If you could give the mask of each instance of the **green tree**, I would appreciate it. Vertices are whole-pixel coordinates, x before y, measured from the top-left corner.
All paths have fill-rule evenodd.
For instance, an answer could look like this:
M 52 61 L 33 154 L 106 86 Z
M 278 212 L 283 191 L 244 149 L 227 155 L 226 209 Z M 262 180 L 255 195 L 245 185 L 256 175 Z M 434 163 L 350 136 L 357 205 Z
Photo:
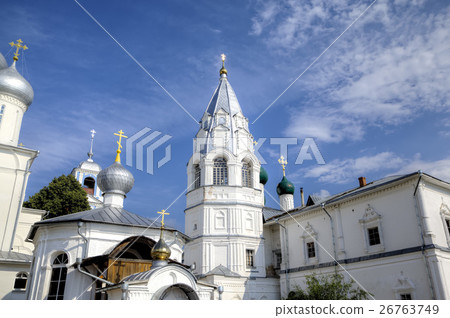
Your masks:
M 293 291 L 289 292 L 287 299 L 290 300 L 364 300 L 369 298 L 369 293 L 359 287 L 354 287 L 354 281 L 352 280 L 346 282 L 343 275 L 339 274 L 321 275 L 312 274 L 306 276 L 306 288 L 302 289 L 297 286 Z
M 62 175 L 61 177 L 55 178 L 46 186 L 29 198 L 23 205 L 25 207 L 44 210 L 49 212 L 46 219 L 78 212 L 88 210 L 90 209 L 87 194 L 83 189 L 78 181 L 71 175 Z

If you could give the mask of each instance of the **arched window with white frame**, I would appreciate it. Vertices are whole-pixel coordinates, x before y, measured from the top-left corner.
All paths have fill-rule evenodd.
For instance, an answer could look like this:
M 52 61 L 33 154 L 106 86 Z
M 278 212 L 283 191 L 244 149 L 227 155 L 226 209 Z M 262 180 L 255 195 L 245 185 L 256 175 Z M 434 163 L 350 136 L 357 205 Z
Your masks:
M 213 185 L 227 185 L 228 183 L 228 174 L 227 163 L 225 159 L 223 158 L 218 158 L 214 160 L 213 173 Z
M 243 162 L 241 172 L 242 170 L 242 186 L 245 187 L 252 187 L 252 168 L 250 164 L 246 162 Z
M 52 264 L 52 271 L 49 292 L 47 299 L 50 300 L 64 300 L 64 292 L 66 283 L 67 273 L 68 257 L 66 253 L 62 253 L 57 255 Z
M 16 276 L 14 284 L 14 289 L 17 290 L 25 290 L 26 288 L 28 278 L 28 274 L 25 272 L 20 272 L 16 274 Z

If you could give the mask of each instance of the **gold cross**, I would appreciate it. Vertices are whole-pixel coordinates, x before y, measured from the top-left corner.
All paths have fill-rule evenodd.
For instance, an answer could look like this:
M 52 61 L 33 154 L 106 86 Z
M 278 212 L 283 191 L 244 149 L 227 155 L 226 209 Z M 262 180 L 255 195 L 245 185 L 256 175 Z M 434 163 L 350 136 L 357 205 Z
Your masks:
M 19 143 L 18 146 L 23 147 L 24 146 L 23 143 Z
M 255 146 L 259 143 L 255 140 L 254 139 L 253 143 Z
M 283 176 L 285 176 L 285 165 L 289 164 L 288 163 L 282 155 L 279 160 L 278 158 L 279 165 L 280 164 L 282 166 L 283 170 Z
M 221 54 L 222 62 L 224 62 L 226 57 L 226 55 L 225 54 Z
M 165 224 L 164 222 L 165 216 L 166 215 L 170 215 L 170 213 L 168 213 L 164 210 L 160 211 L 162 212 L 157 212 L 157 213 L 162 215 L 161 226 L 163 228 Z
M 114 135 L 119 136 L 119 141 L 117 141 L 118 146 L 116 158 L 115 162 L 121 163 L 120 162 L 120 158 L 121 148 L 123 148 L 121 144 L 122 137 L 125 138 L 129 138 L 126 136 L 122 134 L 125 133 L 121 130 L 117 132 L 119 133 L 114 133 Z
M 19 49 L 27 50 L 29 48 L 25 45 L 22 45 L 23 41 L 20 39 L 16 41 L 18 42 L 16 43 L 12 42 L 8 43 L 13 47 L 15 46 L 16 48 L 16 52 L 14 54 L 13 60 L 16 61 L 18 61 L 19 51 Z

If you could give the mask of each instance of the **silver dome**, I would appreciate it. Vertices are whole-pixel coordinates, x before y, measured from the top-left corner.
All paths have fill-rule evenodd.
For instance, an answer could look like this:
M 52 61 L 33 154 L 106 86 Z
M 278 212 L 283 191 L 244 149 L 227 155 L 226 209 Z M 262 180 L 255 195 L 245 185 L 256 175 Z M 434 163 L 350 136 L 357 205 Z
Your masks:
M 114 193 L 125 194 L 129 192 L 132 188 L 134 184 L 134 178 L 132 174 L 119 163 L 115 162 L 110 166 L 100 171 L 97 178 L 99 187 L 102 192 L 107 193 Z
M 7 61 L 6 60 L 2 54 L 1 52 L 0 55 L 0 70 L 8 67 Z
M 0 92 L 11 96 L 18 99 L 23 102 L 26 106 L 30 106 L 32 102 L 34 97 L 34 93 L 32 88 L 30 84 L 19 74 L 15 66 L 14 62 L 10 67 L 0 70 Z

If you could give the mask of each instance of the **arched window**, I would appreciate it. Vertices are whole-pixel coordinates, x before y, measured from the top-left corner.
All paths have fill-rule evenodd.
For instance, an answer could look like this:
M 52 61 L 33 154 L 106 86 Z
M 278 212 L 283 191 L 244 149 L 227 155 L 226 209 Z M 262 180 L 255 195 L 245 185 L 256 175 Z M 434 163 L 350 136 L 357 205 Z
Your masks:
M 216 185 L 227 185 L 228 183 L 228 178 L 227 163 L 225 159 L 223 158 L 218 158 L 214 160 L 213 175 L 213 184 Z
M 83 187 L 85 191 L 89 194 L 93 195 L 94 194 L 95 184 L 95 179 L 92 177 L 86 177 L 83 182 Z
M 68 257 L 66 253 L 62 253 L 57 256 L 53 262 L 49 293 L 47 299 L 50 300 L 64 300 L 64 291 L 66 282 L 67 272 Z
M 252 187 L 252 178 L 251 167 L 249 163 L 243 162 L 242 169 L 242 186 L 245 187 Z
M 28 278 L 28 274 L 24 272 L 21 272 L 16 275 L 16 276 L 14 284 L 14 289 L 18 290 L 22 290 L 26 289 L 26 286 Z
M 194 168 L 194 187 L 195 189 L 200 188 L 201 182 L 201 170 L 199 166 L 200 165 L 195 165 Z

